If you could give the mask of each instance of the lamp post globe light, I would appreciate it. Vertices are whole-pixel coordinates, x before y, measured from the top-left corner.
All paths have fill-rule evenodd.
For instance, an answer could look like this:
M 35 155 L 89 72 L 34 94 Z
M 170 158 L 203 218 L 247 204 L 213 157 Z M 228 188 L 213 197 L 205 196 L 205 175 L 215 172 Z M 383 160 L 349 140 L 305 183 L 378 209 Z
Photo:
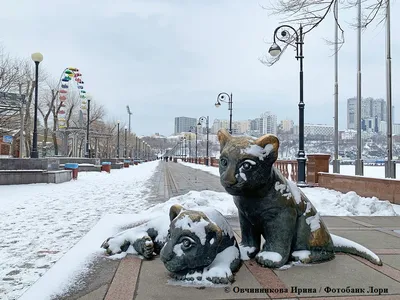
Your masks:
M 206 116 L 203 116 L 199 118 L 197 126 L 202 126 L 205 122 L 206 128 L 206 137 L 207 135 L 206 144 L 206 160 L 205 165 L 209 166 L 209 116 L 205 117 Z
M 190 131 L 191 133 L 194 129 L 195 135 L 195 162 L 197 165 L 197 159 L 198 155 L 197 144 L 198 139 L 197 138 L 197 126 L 192 126 L 190 127 Z
M 287 25 L 281 25 L 275 29 L 274 34 L 274 41 L 272 45 L 269 50 L 269 54 L 273 57 L 277 57 L 281 55 L 282 51 L 281 47 L 277 44 L 277 40 L 278 41 L 285 43 L 289 46 L 292 46 L 296 48 L 296 54 L 295 58 L 299 61 L 300 65 L 299 76 L 300 85 L 299 100 L 298 109 L 299 107 L 299 148 L 297 157 L 298 167 L 298 171 L 297 186 L 306 186 L 305 178 L 306 180 L 306 160 L 304 146 L 304 111 L 305 105 L 303 99 L 304 94 L 303 69 L 303 58 L 304 60 L 303 51 L 303 29 L 301 24 L 299 28 L 299 32 L 291 26 Z
M 38 85 L 39 69 L 39 65 L 42 60 L 43 60 L 43 56 L 41 53 L 37 52 L 32 54 L 31 57 L 35 64 L 35 95 L 34 116 L 34 123 L 33 136 L 31 154 L 31 158 L 38 158 L 38 152 L 37 145 L 38 141 L 37 140 L 38 136 L 37 127 L 37 122 L 38 102 Z
M 116 157 L 119 158 L 120 148 L 120 121 L 117 121 L 117 150 Z
M 229 131 L 230 134 L 232 134 L 232 101 L 233 97 L 231 92 L 230 96 L 229 94 L 225 92 L 222 92 L 218 94 L 217 99 L 215 105 L 217 108 L 221 106 L 221 102 L 228 103 L 228 109 L 230 112 Z M 229 100 L 225 100 L 226 97 Z

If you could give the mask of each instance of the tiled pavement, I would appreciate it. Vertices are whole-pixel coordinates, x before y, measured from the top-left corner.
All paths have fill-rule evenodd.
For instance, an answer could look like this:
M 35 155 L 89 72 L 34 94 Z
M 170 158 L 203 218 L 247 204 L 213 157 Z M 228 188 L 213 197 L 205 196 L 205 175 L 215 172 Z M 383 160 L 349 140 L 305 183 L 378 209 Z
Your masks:
M 332 233 L 351 239 L 369 248 L 381 257 L 384 263 L 381 267 L 373 265 L 362 258 L 345 254 L 338 254 L 334 260 L 317 265 L 307 266 L 295 266 L 285 270 L 273 270 L 260 267 L 253 261 L 246 261 L 236 276 L 236 281 L 230 286 L 217 288 L 213 287 L 189 287 L 170 284 L 167 272 L 158 258 L 150 261 L 141 260 L 133 256 L 128 256 L 120 261 L 105 259 L 94 263 L 91 275 L 84 279 L 86 285 L 83 290 L 70 291 L 69 295 L 57 299 L 101 300 L 99 299 L 114 300 L 187 299 L 325 299 L 339 298 L 343 300 L 352 299 L 400 299 L 400 217 L 322 217 Z M 159 181 L 159 195 L 155 196 L 158 201 L 194 190 L 208 190 L 223 191 L 218 178 L 210 174 L 175 163 L 169 162 L 163 165 L 164 176 Z M 229 219 L 240 240 L 240 231 L 237 218 Z M 351 289 L 358 290 L 353 293 L 345 292 Z

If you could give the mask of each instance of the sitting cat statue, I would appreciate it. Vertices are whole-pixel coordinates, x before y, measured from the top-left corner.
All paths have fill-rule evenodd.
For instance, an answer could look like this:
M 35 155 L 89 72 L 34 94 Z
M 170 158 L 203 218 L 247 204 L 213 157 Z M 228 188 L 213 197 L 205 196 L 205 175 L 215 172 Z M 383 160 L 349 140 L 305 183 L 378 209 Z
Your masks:
M 220 155 L 219 164 L 220 182 L 227 192 L 233 196 L 234 202 L 238 209 L 240 226 L 242 232 L 241 251 L 257 261 L 261 266 L 278 269 L 290 261 L 299 261 L 303 263 L 314 263 L 332 260 L 337 252 L 349 253 L 360 256 L 377 265 L 382 265 L 380 258 L 368 249 L 352 241 L 330 234 L 319 214 L 303 192 L 292 182 L 286 179 L 273 165 L 277 159 L 279 144 L 278 138 L 272 135 L 265 135 L 257 139 L 245 136 L 231 136 L 224 128 L 218 131 L 218 137 L 220 144 Z M 261 235 L 265 241 L 261 249 Z
M 228 222 L 221 213 L 214 209 L 208 208 L 198 208 L 198 210 L 187 210 L 176 204 L 170 208 L 169 216 L 157 218 L 133 228 L 128 229 L 113 237 L 108 238 L 101 247 L 106 249 L 109 255 L 127 251 L 131 244 L 135 251 L 147 259 L 151 259 L 154 255 L 160 254 L 160 258 L 167 270 L 171 272 L 171 276 L 178 280 L 197 281 L 207 280 L 213 283 L 227 284 L 234 281 L 234 273 L 238 271 L 241 265 L 240 250 L 232 229 Z

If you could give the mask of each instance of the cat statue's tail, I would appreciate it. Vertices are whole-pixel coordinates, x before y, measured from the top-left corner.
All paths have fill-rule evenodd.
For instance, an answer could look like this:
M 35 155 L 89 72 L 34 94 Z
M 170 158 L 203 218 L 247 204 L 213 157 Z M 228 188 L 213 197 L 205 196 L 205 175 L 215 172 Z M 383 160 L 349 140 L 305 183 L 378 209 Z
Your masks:
M 330 234 L 334 245 L 334 248 L 335 252 L 341 252 L 356 255 L 361 257 L 369 261 L 374 264 L 381 266 L 382 266 L 382 262 L 380 258 L 374 253 L 370 250 L 363 246 L 355 242 L 339 236 L 332 234 Z

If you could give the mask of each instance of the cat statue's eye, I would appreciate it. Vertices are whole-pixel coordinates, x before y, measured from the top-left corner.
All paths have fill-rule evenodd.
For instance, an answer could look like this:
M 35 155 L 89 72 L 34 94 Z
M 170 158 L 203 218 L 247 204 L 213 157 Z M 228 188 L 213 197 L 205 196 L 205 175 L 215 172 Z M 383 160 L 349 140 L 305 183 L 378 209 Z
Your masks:
M 222 158 L 220 160 L 220 165 L 223 166 L 227 166 L 228 163 L 226 159 Z
M 252 166 L 250 163 L 246 162 L 242 164 L 243 171 L 244 170 L 249 170 L 253 167 Z
M 185 249 L 187 249 L 191 247 L 192 245 L 192 241 L 190 239 L 186 238 L 185 237 L 182 241 L 182 247 Z

